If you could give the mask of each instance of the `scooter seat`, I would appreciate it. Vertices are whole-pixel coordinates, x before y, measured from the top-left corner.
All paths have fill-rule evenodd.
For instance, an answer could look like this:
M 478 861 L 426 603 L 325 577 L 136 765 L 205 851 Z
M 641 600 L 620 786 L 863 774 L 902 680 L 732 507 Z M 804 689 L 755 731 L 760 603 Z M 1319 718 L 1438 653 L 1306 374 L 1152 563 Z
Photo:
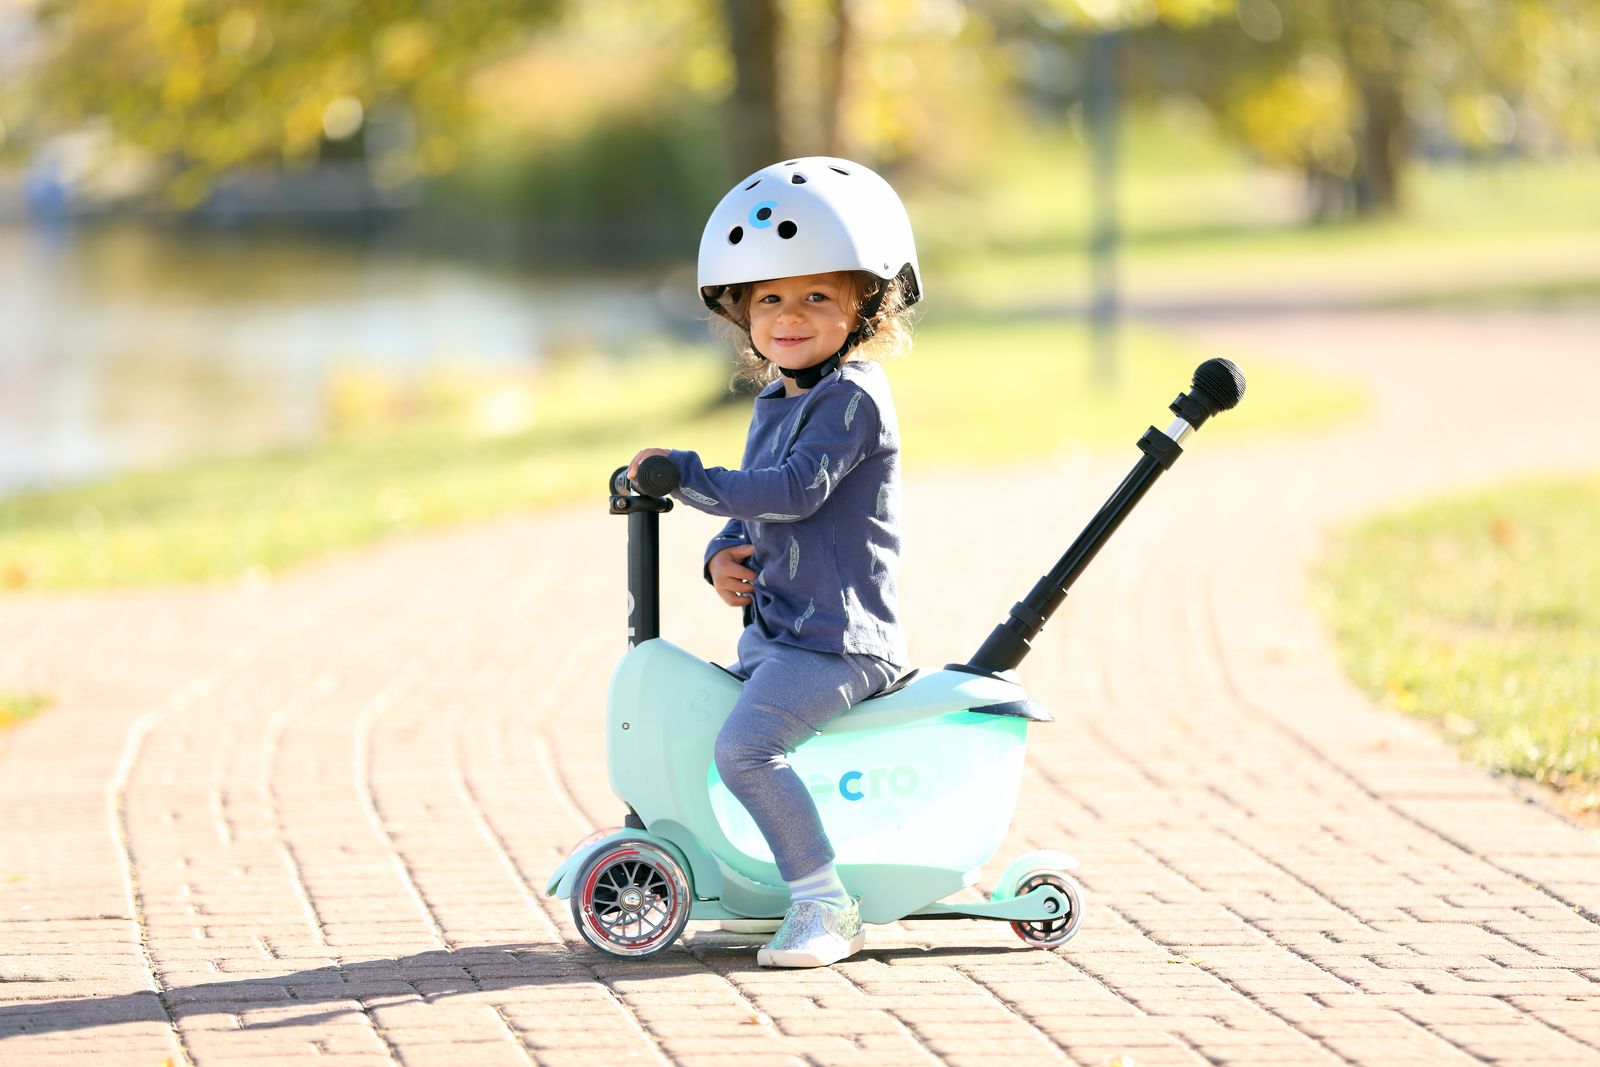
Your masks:
M 909 686 L 920 671 L 913 667 L 900 677 L 894 679 L 886 689 L 867 698 L 873 701 L 879 697 L 888 696 L 892 693 L 896 693 Z M 714 659 L 710 659 L 709 664 L 732 678 L 737 678 L 742 683 L 744 677 L 734 670 L 720 664 Z
M 919 669 L 913 669 L 897 679 L 883 690 L 873 695 L 871 699 L 875 699 L 890 695 L 903 689 L 913 681 L 919 674 Z M 708 661 L 730 676 L 742 682 L 746 680 L 733 670 L 714 661 Z
M 908 705 L 903 701 L 892 701 L 887 704 L 881 703 L 905 690 L 920 679 L 923 683 L 934 684 L 946 671 L 923 677 L 918 669 L 913 669 L 898 678 L 882 691 L 857 704 L 831 726 L 830 730 L 856 729 L 867 725 L 870 717 L 876 720 L 886 708 L 893 708 L 898 714 L 891 715 L 891 720 L 914 721 L 922 716 L 914 713 L 907 715 Z M 1053 716 L 1039 704 L 1026 696 L 1014 683 L 1009 683 L 996 699 L 965 704 L 963 709 L 989 715 L 1022 718 L 1037 722 L 1053 722 Z M 732 669 L 714 661 L 703 661 L 742 684 L 746 680 Z M 939 714 L 958 709 L 958 704 L 939 708 L 934 713 Z M 991 679 L 1001 683 L 1005 679 Z
M 888 687 L 874 695 L 872 699 L 876 699 L 893 694 L 903 689 L 913 681 L 919 674 L 919 669 L 913 669 L 891 683 Z

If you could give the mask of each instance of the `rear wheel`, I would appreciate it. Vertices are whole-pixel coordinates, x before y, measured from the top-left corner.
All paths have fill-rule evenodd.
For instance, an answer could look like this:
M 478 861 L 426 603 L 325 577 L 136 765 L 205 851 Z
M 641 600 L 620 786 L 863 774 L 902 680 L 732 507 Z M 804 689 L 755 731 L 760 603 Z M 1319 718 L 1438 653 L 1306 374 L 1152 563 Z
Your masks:
M 688 922 L 693 900 L 688 879 L 680 864 L 667 852 L 650 841 L 623 838 L 604 847 L 585 863 L 579 872 L 571 899 L 572 914 L 582 936 L 593 946 L 609 954 L 626 957 L 643 957 L 664 949 L 680 935 Z
M 1062 913 L 1038 920 L 1014 920 L 1010 925 L 1020 938 L 1029 945 L 1047 950 L 1059 948 L 1075 935 L 1081 923 L 1083 912 L 1083 889 L 1071 876 L 1059 871 L 1033 871 L 1018 880 L 1013 897 L 1020 898 L 1041 887 L 1048 886 L 1056 889 L 1066 898 L 1067 907 Z

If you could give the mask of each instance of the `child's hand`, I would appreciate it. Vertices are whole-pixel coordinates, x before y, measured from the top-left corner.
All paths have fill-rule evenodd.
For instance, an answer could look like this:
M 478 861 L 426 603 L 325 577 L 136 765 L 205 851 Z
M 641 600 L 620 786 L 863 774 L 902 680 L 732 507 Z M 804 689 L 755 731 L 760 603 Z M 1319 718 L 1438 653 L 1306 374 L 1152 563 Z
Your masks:
M 708 562 L 708 569 L 714 588 L 723 601 L 731 606 L 743 607 L 751 602 L 751 584 L 757 576 L 754 571 L 742 565 L 742 561 L 748 560 L 754 551 L 754 545 L 733 545 L 716 553 Z
M 669 450 L 658 448 L 647 448 L 637 453 L 630 463 L 627 473 L 627 478 L 632 479 L 636 477 L 639 465 L 646 459 L 655 456 L 669 456 Z

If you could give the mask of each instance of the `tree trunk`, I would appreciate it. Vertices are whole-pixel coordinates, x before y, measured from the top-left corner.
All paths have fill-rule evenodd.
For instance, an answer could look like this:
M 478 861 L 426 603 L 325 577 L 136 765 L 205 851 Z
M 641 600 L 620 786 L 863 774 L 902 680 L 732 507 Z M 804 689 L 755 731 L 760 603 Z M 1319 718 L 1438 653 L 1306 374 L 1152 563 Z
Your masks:
M 1340 0 L 1334 8 L 1345 71 L 1359 94 L 1361 107 L 1356 129 L 1352 130 L 1357 155 L 1352 177 L 1356 215 L 1367 216 L 1389 213 L 1398 208 L 1400 178 L 1407 147 L 1405 112 L 1402 89 L 1409 45 L 1384 25 L 1382 8 Z
M 850 96 L 850 72 L 854 63 L 855 29 L 853 19 L 853 0 L 833 0 L 832 9 L 834 28 L 833 47 L 828 50 L 827 81 L 822 102 L 823 120 L 823 150 L 826 154 L 842 157 L 851 155 L 844 127 L 844 116 Z
M 737 175 L 745 175 L 784 158 L 786 147 L 783 139 L 779 103 L 779 48 L 780 0 L 723 0 L 735 69 L 734 93 L 729 103 L 728 141 L 728 162 Z
M 1357 183 L 1358 210 L 1365 215 L 1392 213 L 1400 206 L 1401 170 L 1406 153 L 1407 133 L 1401 90 L 1394 72 L 1370 72 L 1361 76 L 1360 84 L 1365 120 L 1361 134 Z

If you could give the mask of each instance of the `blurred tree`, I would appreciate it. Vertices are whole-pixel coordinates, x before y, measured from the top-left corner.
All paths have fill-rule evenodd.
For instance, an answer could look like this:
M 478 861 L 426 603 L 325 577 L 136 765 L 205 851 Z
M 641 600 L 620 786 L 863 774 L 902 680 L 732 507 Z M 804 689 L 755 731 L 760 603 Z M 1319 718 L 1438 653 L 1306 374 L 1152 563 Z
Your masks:
M 1194 35 L 1154 31 L 1144 41 L 1142 74 L 1152 83 L 1197 92 L 1229 130 L 1267 162 L 1296 167 L 1305 174 L 1317 218 L 1390 212 L 1402 205 L 1404 165 L 1419 152 L 1467 154 L 1588 149 L 1600 142 L 1600 22 L 1600 5 L 1586 0 L 1302 0 L 1236 0 L 1232 18 L 1217 21 Z
M 851 94 L 852 67 L 856 60 L 856 19 L 852 0 L 830 0 L 833 30 L 830 54 L 822 72 L 824 98 L 822 106 L 820 148 L 825 155 L 846 156 L 849 152 L 844 127 L 846 103 Z
M 198 203 L 219 173 L 242 165 L 276 161 L 303 165 L 359 135 L 375 117 L 392 125 L 371 165 L 380 185 L 448 171 L 456 162 L 470 76 L 490 55 L 515 49 L 533 28 L 557 16 L 559 0 L 45 0 L 37 9 L 47 51 L 39 93 L 49 126 L 66 129 L 93 118 L 108 120 L 114 133 L 178 167 L 168 192 L 181 206 Z
M 1233 10 L 1235 0 L 1020 0 L 1047 25 L 1066 26 L 1079 31 L 1125 29 L 1161 24 L 1185 27 L 1201 25 L 1228 14 Z M 1018 0 L 1010 0 L 1004 6 L 1013 6 Z
M 1185 41 L 1180 47 L 1214 49 L 1218 61 L 1196 86 L 1227 128 L 1269 163 L 1293 166 L 1305 173 L 1314 216 L 1320 219 L 1347 214 L 1367 215 L 1390 211 L 1399 204 L 1402 168 L 1413 148 L 1413 132 L 1404 98 L 1420 35 L 1429 17 L 1418 2 L 1376 3 L 1369 0 L 1312 0 L 1281 6 L 1273 0 L 1238 0 L 1233 18 L 1199 40 Z M 1436 14 L 1457 0 L 1434 0 Z
M 792 153 L 858 154 L 879 165 L 924 157 L 949 168 L 961 153 L 938 141 L 940 132 L 958 130 L 977 136 L 1000 120 L 1005 79 L 986 50 L 983 25 L 957 0 L 590 0 L 580 6 L 551 0 L 38 0 L 37 17 L 46 54 L 32 92 L 42 132 L 104 121 L 117 141 L 140 146 L 173 171 L 167 190 L 180 207 L 199 203 L 220 174 L 268 162 L 296 166 L 336 157 L 365 156 L 377 183 L 392 186 L 452 172 L 488 145 L 501 190 L 541 186 L 510 175 L 552 151 L 581 153 L 583 136 L 623 144 L 621 132 L 663 122 L 666 136 L 697 135 L 707 120 L 721 123 L 716 143 L 676 146 L 657 136 L 662 152 L 700 151 L 726 181 Z
M 562 152 L 614 172 L 604 152 L 583 152 L 580 139 L 637 147 L 637 130 L 651 130 L 656 149 L 632 151 L 627 166 L 645 169 L 651 152 L 680 180 L 682 203 L 696 202 L 702 175 L 721 174 L 717 186 L 787 154 L 833 152 L 959 185 L 1019 113 L 1007 93 L 1021 79 L 1012 43 L 1045 40 L 1070 64 L 1075 40 L 1094 30 L 1128 29 L 1124 83 L 1133 91 L 1197 94 L 1260 159 L 1304 171 L 1320 215 L 1385 211 L 1401 200 L 1403 163 L 1414 151 L 1551 151 L 1600 141 L 1600 4 L 1592 0 L 1032 0 L 483 0 L 36 0 L 44 57 L 28 98 L 43 114 L 29 129 L 71 129 L 95 119 L 174 169 L 169 193 L 182 206 L 197 203 L 223 171 L 260 163 L 304 164 L 332 156 L 364 156 L 379 186 L 398 186 L 475 162 L 497 123 L 522 139 L 500 138 L 499 158 L 533 161 Z M 532 41 L 547 53 L 506 77 Z M 1080 92 L 1069 70 L 1051 92 Z M 568 170 L 557 184 L 577 190 L 583 175 Z M 506 179 L 506 190 L 545 187 Z
M 780 107 L 779 34 L 782 14 L 779 0 L 722 0 L 735 76 L 728 104 L 729 159 L 736 174 L 748 174 L 788 155 Z
M 935 172 L 948 172 L 984 135 L 984 129 L 1004 122 L 1011 89 L 985 22 L 962 0 L 722 0 L 736 77 L 726 100 L 730 115 L 728 155 L 739 175 L 786 156 L 820 154 L 850 156 L 881 167 L 913 164 Z M 970 139 L 967 152 L 942 142 L 952 133 Z
M 1600 135 L 1600 4 L 1589 0 L 1195 0 L 968 0 L 1008 36 L 1070 40 L 1113 27 L 1132 30 L 1122 80 L 1133 93 L 1198 95 L 1223 127 L 1268 163 L 1298 168 L 1305 174 L 1316 217 L 1393 211 L 1402 201 L 1404 164 L 1418 152 L 1541 152 L 1594 147 Z M 1080 78 L 1071 76 L 1046 80 L 1052 93 L 1081 94 Z

